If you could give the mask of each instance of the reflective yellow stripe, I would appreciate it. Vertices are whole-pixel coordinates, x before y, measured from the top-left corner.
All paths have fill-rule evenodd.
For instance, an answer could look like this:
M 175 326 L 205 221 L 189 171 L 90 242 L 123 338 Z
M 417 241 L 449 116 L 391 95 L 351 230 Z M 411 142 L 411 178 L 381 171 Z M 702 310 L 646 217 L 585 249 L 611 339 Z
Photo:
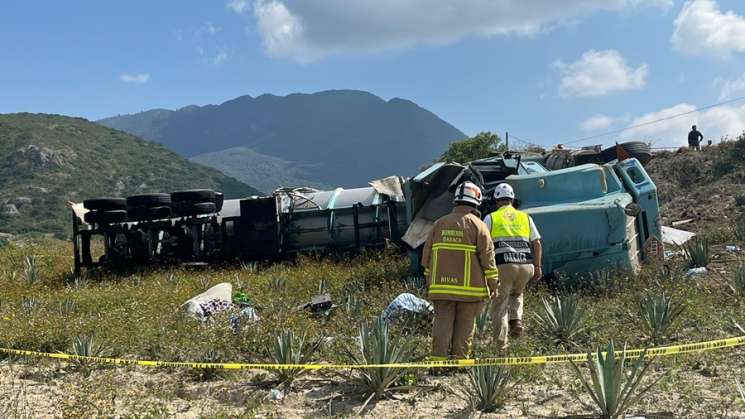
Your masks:
M 476 252 L 477 248 L 475 245 L 458 244 L 450 243 L 436 243 L 431 247 L 434 249 L 457 250 L 467 251 L 472 252 Z
M 464 284 L 467 288 L 471 286 L 471 254 L 467 253 L 464 256 Z
M 431 277 L 433 283 L 435 281 L 438 263 L 438 249 L 433 247 L 432 253 L 433 253 L 432 266 Z
M 430 294 L 441 294 L 467 296 L 473 296 L 477 297 L 488 296 L 488 292 L 487 288 L 483 287 L 464 287 L 460 286 L 438 285 L 432 285 L 429 290 Z

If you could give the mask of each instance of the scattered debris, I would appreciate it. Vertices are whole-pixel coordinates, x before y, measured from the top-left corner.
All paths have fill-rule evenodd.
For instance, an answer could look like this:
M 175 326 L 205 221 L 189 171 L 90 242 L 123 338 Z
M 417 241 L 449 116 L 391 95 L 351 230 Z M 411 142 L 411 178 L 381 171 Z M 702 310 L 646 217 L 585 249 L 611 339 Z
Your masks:
M 279 401 L 283 400 L 285 396 L 284 392 L 278 389 L 271 389 L 270 392 L 270 399 L 274 401 Z
M 681 220 L 672 222 L 672 226 L 675 227 L 693 222 L 696 219 L 692 218 L 688 218 L 688 219 Z
M 395 298 L 382 313 L 382 318 L 387 322 L 394 321 L 407 313 L 420 314 L 425 314 L 427 315 L 434 312 L 434 308 L 431 303 L 410 293 L 402 293 Z
M 693 278 L 701 276 L 705 276 L 708 272 L 707 268 L 703 267 L 696 267 L 698 268 L 693 268 L 689 269 L 686 275 L 686 277 L 691 278 Z
M 332 297 L 328 294 L 322 294 L 313 296 L 310 302 L 300 306 L 296 308 L 299 310 L 307 309 L 316 315 L 321 315 L 328 316 L 333 309 L 337 307 L 333 302 Z
M 676 245 L 681 246 L 697 234 L 688 231 L 676 229 L 671 227 L 662 226 L 662 240 L 664 244 Z
M 736 245 L 726 245 L 726 250 L 729 252 L 739 252 L 741 249 Z

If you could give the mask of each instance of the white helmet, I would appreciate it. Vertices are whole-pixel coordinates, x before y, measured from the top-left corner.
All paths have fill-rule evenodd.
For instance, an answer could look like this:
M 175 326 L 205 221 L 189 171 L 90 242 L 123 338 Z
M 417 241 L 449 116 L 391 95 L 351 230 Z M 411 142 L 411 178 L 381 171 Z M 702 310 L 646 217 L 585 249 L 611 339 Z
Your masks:
M 515 194 L 513 188 L 509 184 L 505 183 L 501 183 L 496 186 L 494 193 L 494 199 L 496 200 L 509 198 L 515 200 Z
M 454 203 L 469 203 L 480 207 L 482 200 L 482 192 L 479 186 L 472 182 L 467 181 L 458 185 L 456 189 L 455 194 Z

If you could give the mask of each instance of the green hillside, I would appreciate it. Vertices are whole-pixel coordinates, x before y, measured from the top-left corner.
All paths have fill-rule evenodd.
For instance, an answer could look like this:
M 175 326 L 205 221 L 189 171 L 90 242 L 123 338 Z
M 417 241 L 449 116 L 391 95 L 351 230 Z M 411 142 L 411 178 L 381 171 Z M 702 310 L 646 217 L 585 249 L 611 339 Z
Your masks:
M 0 233 L 53 233 L 64 236 L 69 230 L 69 212 L 65 205 L 68 200 L 78 202 L 89 197 L 104 196 L 122 196 L 150 192 L 166 192 L 190 188 L 209 188 L 217 190 L 232 198 L 257 194 L 256 190 L 213 169 L 190 162 L 158 144 L 78 118 L 40 114 L 0 114 Z
M 190 159 L 192 161 L 216 169 L 245 183 L 249 184 L 266 193 L 270 193 L 280 187 L 313 187 L 319 189 L 330 189 L 334 186 L 314 181 L 310 172 L 314 167 L 310 165 L 305 165 L 258 153 L 246 147 L 236 147 L 215 152 L 201 154 Z

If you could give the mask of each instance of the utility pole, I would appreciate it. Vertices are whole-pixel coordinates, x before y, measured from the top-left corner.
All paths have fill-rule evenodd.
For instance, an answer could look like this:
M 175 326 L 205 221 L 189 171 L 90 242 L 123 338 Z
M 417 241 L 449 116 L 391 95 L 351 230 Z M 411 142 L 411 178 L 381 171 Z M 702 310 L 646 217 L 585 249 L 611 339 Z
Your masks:
M 507 131 L 505 134 L 505 137 L 506 151 L 509 151 L 509 134 Z

